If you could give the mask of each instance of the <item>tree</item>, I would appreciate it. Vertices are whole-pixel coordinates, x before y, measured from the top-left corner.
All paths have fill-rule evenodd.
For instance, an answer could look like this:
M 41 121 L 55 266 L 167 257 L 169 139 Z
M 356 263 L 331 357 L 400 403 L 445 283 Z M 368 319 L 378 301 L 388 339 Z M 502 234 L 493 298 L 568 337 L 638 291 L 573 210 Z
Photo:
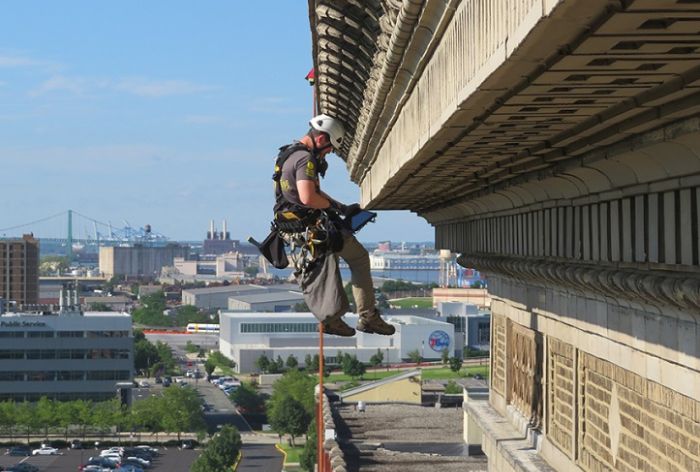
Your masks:
M 70 425 L 78 423 L 77 419 L 77 415 L 75 412 L 75 402 L 71 401 L 62 401 L 60 402 L 56 402 L 56 409 L 55 413 L 56 417 L 56 423 L 59 428 L 64 428 L 65 438 L 66 442 L 68 439 L 68 429 Z
M 317 443 L 317 434 L 315 421 L 312 421 L 307 432 L 307 439 L 303 450 L 300 456 L 300 465 L 302 469 L 309 472 L 313 472 L 316 463 L 317 453 L 316 447 Z
M 259 272 L 259 268 L 255 266 L 249 266 L 244 268 L 244 272 L 247 276 L 251 278 L 255 278 Z
M 286 367 L 290 369 L 296 369 L 298 366 L 298 361 L 294 355 L 290 354 L 287 358 L 286 363 Z
M 216 364 L 210 358 L 205 361 L 204 365 L 205 373 L 206 371 L 208 377 L 210 377 L 216 368 Z
M 272 406 L 286 396 L 290 396 L 301 403 L 309 414 L 313 415 L 315 411 L 314 389 L 317 382 L 315 377 L 299 371 L 300 370 L 290 370 L 273 384 L 272 394 L 268 402 L 268 412 Z
M 418 349 L 409 352 L 408 355 L 409 359 L 414 363 L 420 364 L 420 363 L 423 359 Z
M 459 372 L 462 366 L 462 359 L 461 359 L 457 357 L 451 357 L 449 361 L 451 371 L 455 372 Z
M 236 428 L 230 425 L 224 425 L 218 433 L 211 439 L 202 453 L 192 465 L 190 470 L 194 472 L 218 472 L 226 470 L 230 470 L 236 459 L 239 454 L 242 444 L 239 432 Z
M 256 412 L 262 410 L 264 406 L 264 402 L 262 397 L 251 383 L 242 383 L 239 387 L 232 392 L 229 397 L 243 412 Z
M 160 356 L 156 346 L 146 339 L 145 338 L 136 340 L 136 336 L 135 335 L 134 350 L 134 367 L 136 371 L 145 371 L 149 370 L 151 366 L 157 362 L 160 362 Z
M 35 431 L 41 424 L 36 413 L 36 405 L 26 401 L 25 401 L 16 405 L 16 417 L 18 425 L 25 428 L 27 439 L 27 443 L 29 443 L 29 439 L 32 431 Z
M 10 434 L 10 442 L 13 442 L 13 434 L 14 426 L 18 423 L 17 418 L 16 404 L 12 401 L 4 401 L 0 403 L 0 424 L 3 428 L 8 430 Z
M 298 401 L 290 396 L 284 396 L 278 403 L 274 404 L 272 409 L 268 413 L 268 419 L 272 428 L 280 435 L 287 434 L 291 435 L 291 444 L 295 447 L 295 437 L 303 434 L 306 432 L 311 421 L 311 417 L 302 404 Z
M 256 361 L 256 367 L 263 373 L 267 373 L 270 368 L 270 362 L 269 358 L 265 355 L 263 353 Z
M 199 346 L 195 344 L 190 340 L 188 340 L 185 347 L 185 351 L 188 353 L 194 353 L 199 351 Z
M 99 428 L 102 435 L 104 431 L 114 425 L 121 412 L 119 400 L 115 399 L 113 400 L 99 402 L 94 404 L 92 410 L 92 424 Z
M 310 312 L 310 310 L 306 302 L 301 302 L 294 305 L 294 311 L 297 312 Z
M 237 365 L 234 361 L 228 358 L 218 351 L 215 351 L 210 353 L 208 360 L 210 360 L 215 366 L 229 368 L 233 369 Z
M 449 352 L 448 348 L 444 348 L 441 353 L 441 357 L 442 363 L 443 365 L 447 365 L 449 361 Z
M 145 429 L 153 433 L 158 433 L 164 431 L 162 409 L 163 404 L 162 397 L 148 397 L 133 404 L 131 411 L 131 424 L 136 427 Z
M 83 440 L 85 439 L 86 429 L 88 425 L 92 424 L 92 402 L 85 400 L 77 400 L 75 403 L 75 417 L 78 423 L 81 427 Z
M 366 371 L 366 367 L 362 362 L 358 360 L 356 356 L 348 356 L 343 364 L 343 373 L 350 376 L 354 379 L 358 377 L 362 377 Z
M 376 367 L 380 366 L 383 362 L 384 358 L 383 354 L 379 348 L 378 347 L 377 352 L 377 353 L 372 355 L 369 361 L 369 364 L 376 368 Z
M 163 391 L 163 408 L 161 412 L 163 416 L 163 425 L 166 432 L 177 432 L 179 443 L 182 431 L 195 431 L 204 430 L 205 426 L 201 411 L 201 401 L 196 390 L 189 388 L 168 388 Z
M 283 372 L 285 364 L 284 361 L 280 355 L 278 355 L 276 362 L 277 372 Z
M 44 427 L 44 436 L 48 438 L 48 431 L 49 427 L 55 426 L 57 422 L 56 419 L 54 402 L 43 395 L 36 404 L 35 407 L 35 413 L 37 417 L 37 421 Z

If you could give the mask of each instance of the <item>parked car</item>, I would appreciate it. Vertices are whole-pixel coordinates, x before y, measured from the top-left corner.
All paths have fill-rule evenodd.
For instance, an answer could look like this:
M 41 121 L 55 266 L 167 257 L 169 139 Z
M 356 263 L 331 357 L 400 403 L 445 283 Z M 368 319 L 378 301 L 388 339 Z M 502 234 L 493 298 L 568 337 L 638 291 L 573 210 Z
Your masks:
M 24 446 L 20 445 L 21 446 L 14 446 L 8 449 L 8 450 L 5 455 L 16 456 L 28 456 L 32 455 L 32 451 L 31 450 L 28 446 Z
M 126 464 L 128 465 L 123 465 L 120 467 L 114 470 L 114 472 L 143 472 L 145 471 L 141 468 L 135 465 L 131 464 Z
M 163 379 L 161 377 L 157 376 L 156 378 L 155 376 L 155 383 L 157 384 L 161 384 L 163 383 Z
M 83 472 L 110 472 L 114 469 L 111 469 L 107 467 L 103 467 L 99 465 L 88 465 L 84 466 L 79 469 Z
M 142 380 L 139 385 L 142 388 L 150 388 L 151 386 L 150 382 L 146 380 Z
M 195 445 L 194 441 L 190 439 L 186 439 L 182 441 L 182 449 L 194 449 Z
M 4 470 L 10 472 L 38 472 L 39 468 L 38 467 L 28 463 L 22 462 L 9 467 Z
M 169 387 L 172 383 L 172 381 L 170 377 L 165 377 L 162 382 L 163 387 Z
M 84 447 L 84 446 L 81 441 L 82 440 L 75 439 L 70 442 L 70 448 L 73 449 L 83 449 Z
M 48 446 L 44 446 L 37 449 L 32 450 L 32 455 L 58 455 L 60 451 L 56 448 Z
M 90 465 L 97 465 L 105 468 L 114 469 L 120 466 L 120 460 L 114 460 L 110 458 L 102 457 L 90 457 L 85 465 L 85 466 Z

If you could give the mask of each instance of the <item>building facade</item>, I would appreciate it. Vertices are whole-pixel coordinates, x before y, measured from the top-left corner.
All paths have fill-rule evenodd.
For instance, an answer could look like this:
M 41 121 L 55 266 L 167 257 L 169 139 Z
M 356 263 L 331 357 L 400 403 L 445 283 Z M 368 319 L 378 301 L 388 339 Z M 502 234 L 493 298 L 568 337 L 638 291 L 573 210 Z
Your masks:
M 170 244 L 164 247 L 147 247 L 139 244 L 126 247 L 100 247 L 99 259 L 100 271 L 105 277 L 112 277 L 116 275 L 125 276 L 157 277 L 164 266 L 172 266 L 176 257 L 188 258 L 189 252 L 189 247 L 175 244 Z
M 219 344 L 221 353 L 236 362 L 239 373 L 256 371 L 256 361 L 263 355 L 272 359 L 280 357 L 285 361 L 291 355 L 295 356 L 302 367 L 306 356 L 318 354 L 318 320 L 310 313 L 245 313 L 223 312 L 220 316 L 220 339 Z M 410 359 L 409 353 L 417 350 L 425 360 L 439 360 L 444 350 L 452 351 L 454 344 L 454 326 L 443 321 L 408 315 L 386 315 L 384 319 L 396 327 L 396 334 L 392 336 L 383 336 L 358 332 L 354 337 L 348 338 L 329 335 L 324 336 L 324 347 L 328 364 L 337 363 L 339 353 L 350 353 L 366 364 L 378 350 L 384 357 L 384 363 L 396 363 Z M 343 319 L 351 326 L 357 326 L 358 315 L 348 314 Z
M 337 154 L 346 161 L 350 177 L 361 189 L 361 204 L 374 209 L 412 210 L 435 227 L 435 247 L 460 254 L 458 264 L 478 269 L 487 278 L 491 309 L 491 364 L 488 401 L 466 401 L 467 419 L 479 427 L 490 471 L 552 470 L 571 471 L 700 471 L 700 140 L 699 82 L 700 78 L 700 3 L 687 0 L 550 0 L 390 1 L 310 0 L 310 16 L 318 109 L 344 122 L 346 133 Z
M 0 315 L 0 400 L 35 401 L 43 396 L 58 400 L 88 399 L 97 401 L 116 398 L 119 383 L 130 383 L 133 378 L 133 334 L 131 317 L 125 313 L 87 312 L 83 314 L 73 313 L 45 315 L 22 313 Z
M 20 307 L 38 303 L 39 259 L 39 242 L 31 235 L 25 235 L 20 239 L 14 239 L 0 240 L 0 297 L 9 302 L 14 302 Z

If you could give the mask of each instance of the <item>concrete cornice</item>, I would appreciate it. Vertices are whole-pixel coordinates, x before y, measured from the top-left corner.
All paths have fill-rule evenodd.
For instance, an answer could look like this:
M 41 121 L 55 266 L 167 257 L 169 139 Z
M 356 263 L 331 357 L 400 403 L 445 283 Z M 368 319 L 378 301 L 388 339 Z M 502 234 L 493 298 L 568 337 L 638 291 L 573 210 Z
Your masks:
M 481 272 L 502 275 L 522 282 L 545 287 L 555 286 L 568 288 L 605 297 L 630 301 L 634 303 L 647 304 L 662 310 L 670 306 L 685 312 L 700 315 L 700 279 L 696 273 L 686 273 L 643 270 L 631 268 L 613 268 L 568 260 L 564 262 L 553 262 L 542 259 L 473 255 L 463 255 L 458 258 L 458 262 L 464 267 L 478 267 Z

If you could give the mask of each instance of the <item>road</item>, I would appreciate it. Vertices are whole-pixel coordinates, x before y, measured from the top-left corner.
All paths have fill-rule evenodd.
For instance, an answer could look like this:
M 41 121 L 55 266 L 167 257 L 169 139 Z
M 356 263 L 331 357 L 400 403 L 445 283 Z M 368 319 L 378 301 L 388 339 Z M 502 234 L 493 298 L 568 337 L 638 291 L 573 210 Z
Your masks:
M 273 446 L 277 441 L 276 435 L 268 435 L 253 432 L 245 420 L 236 410 L 235 406 L 219 388 L 203 379 L 186 379 L 191 386 L 195 387 L 205 403 L 209 405 L 211 409 L 203 414 L 209 432 L 214 432 L 227 424 L 233 425 L 240 431 L 243 444 L 241 461 L 237 470 L 244 472 L 278 472 L 282 470 L 283 464 L 283 455 Z M 148 334 L 147 338 L 152 342 L 160 341 L 168 344 L 173 350 L 174 356 L 178 359 L 184 358 L 187 340 L 206 349 L 214 349 L 218 347 L 218 336 L 209 334 L 194 334 L 188 335 L 176 334 Z M 162 386 L 151 387 L 150 392 L 146 393 L 141 389 L 135 392 L 137 397 L 156 393 Z
M 283 457 L 279 451 L 271 444 L 256 444 L 244 443 L 242 453 L 242 459 L 236 472 L 278 472 L 282 470 L 283 462 Z

